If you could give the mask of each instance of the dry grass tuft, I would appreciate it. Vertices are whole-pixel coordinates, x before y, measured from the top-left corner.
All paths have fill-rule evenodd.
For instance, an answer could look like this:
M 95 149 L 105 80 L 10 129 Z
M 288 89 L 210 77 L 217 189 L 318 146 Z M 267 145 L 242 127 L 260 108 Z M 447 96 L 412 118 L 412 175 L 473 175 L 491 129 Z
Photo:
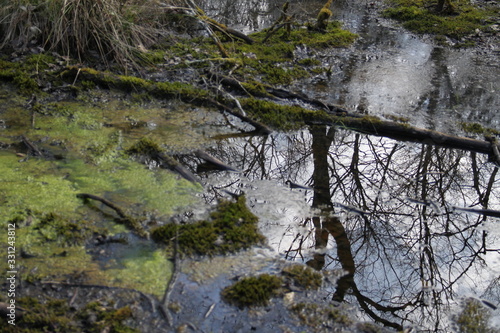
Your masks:
M 95 53 L 109 67 L 112 62 L 117 63 L 123 67 L 135 63 L 141 53 L 165 34 L 166 15 L 165 11 L 169 6 L 159 6 L 155 1 L 147 0 L 53 0 L 49 1 L 35 0 L 0 0 L 0 25 L 1 49 L 27 50 L 33 47 L 40 47 L 82 60 Z M 169 5 L 173 5 L 173 1 L 168 1 Z

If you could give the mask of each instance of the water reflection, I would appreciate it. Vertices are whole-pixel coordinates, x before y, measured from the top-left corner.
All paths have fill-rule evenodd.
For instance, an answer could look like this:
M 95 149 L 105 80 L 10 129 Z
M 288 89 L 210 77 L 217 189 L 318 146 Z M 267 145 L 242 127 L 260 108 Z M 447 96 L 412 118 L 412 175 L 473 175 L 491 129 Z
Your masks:
M 208 152 L 244 171 L 237 174 L 205 174 L 203 179 L 214 187 L 205 197 L 209 202 L 223 195 L 222 188 L 238 193 L 245 192 L 252 208 L 262 221 L 262 229 L 274 250 L 286 259 L 301 261 L 321 271 L 344 271 L 344 276 L 333 285 L 326 288 L 328 302 L 347 302 L 358 305 L 360 319 L 369 319 L 393 328 L 413 326 L 430 331 L 451 331 L 450 311 L 462 296 L 475 296 L 498 306 L 500 302 L 500 272 L 498 219 L 453 208 L 455 207 L 500 210 L 500 192 L 496 168 L 482 155 L 420 144 L 411 144 L 324 127 L 316 127 L 296 133 L 222 140 Z M 383 116 L 391 115 L 407 117 L 413 125 L 454 133 L 459 132 L 456 121 L 477 122 L 493 129 L 499 125 L 498 69 L 485 57 L 472 51 L 441 48 L 424 39 L 392 27 L 375 15 L 376 2 L 369 5 L 344 1 L 335 1 L 334 16 L 361 37 L 352 50 L 328 50 L 316 56 L 332 69 L 332 75 L 295 83 L 291 88 L 331 104 L 339 104 L 348 109 Z M 249 1 L 210 1 L 206 8 L 221 21 L 251 31 L 269 25 L 279 16 L 283 1 Z M 323 1 L 292 1 L 293 10 L 303 17 L 313 18 Z M 286 180 L 312 187 L 314 190 L 288 189 Z M 185 158 L 195 168 L 197 160 Z
M 345 274 L 336 284 L 327 288 L 328 302 L 346 302 L 359 305 L 359 319 L 369 319 L 394 328 L 416 326 L 433 331 L 449 331 L 449 309 L 462 296 L 473 295 L 497 305 L 500 301 L 498 247 L 500 233 L 494 228 L 495 218 L 455 210 L 452 206 L 500 209 L 500 189 L 496 182 L 498 169 L 486 161 L 488 156 L 418 144 L 410 144 L 319 126 L 287 136 L 280 134 L 242 139 L 227 139 L 209 151 L 215 156 L 241 169 L 242 173 L 205 174 L 205 179 L 215 186 L 211 194 L 223 195 L 222 188 L 237 192 L 245 192 L 252 208 L 261 218 L 263 230 L 275 251 L 285 258 L 304 262 L 318 270 L 331 271 L 343 270 Z M 290 189 L 284 184 L 287 180 L 310 186 L 312 190 Z M 216 196 L 208 194 L 207 199 L 211 200 Z
M 347 108 L 381 116 L 402 116 L 408 118 L 415 125 L 455 133 L 458 121 L 476 122 L 495 129 L 500 123 L 498 88 L 498 67 L 492 59 L 479 51 L 459 50 L 434 45 L 432 41 L 403 31 L 390 22 L 380 18 L 376 2 L 362 2 L 335 1 L 332 7 L 335 19 L 341 21 L 345 28 L 359 34 L 360 38 L 353 49 L 344 50 L 332 49 L 314 55 L 324 61 L 326 67 L 332 70 L 333 75 L 315 77 L 309 81 L 295 83 L 292 88 L 328 103 L 342 105 Z M 229 25 L 237 27 L 247 32 L 261 29 L 270 25 L 278 18 L 284 1 L 272 0 L 267 1 L 251 0 L 234 2 L 221 0 L 203 2 L 206 9 L 216 18 Z M 291 1 L 290 12 L 299 21 L 314 19 L 325 1 Z

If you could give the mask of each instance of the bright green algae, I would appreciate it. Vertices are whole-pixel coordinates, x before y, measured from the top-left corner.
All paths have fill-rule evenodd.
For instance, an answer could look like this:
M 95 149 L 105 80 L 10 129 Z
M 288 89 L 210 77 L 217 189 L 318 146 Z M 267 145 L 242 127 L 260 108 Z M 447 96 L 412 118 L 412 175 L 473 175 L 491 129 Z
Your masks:
M 166 120 L 165 115 L 166 110 L 157 108 L 148 109 L 110 103 L 90 106 L 85 101 L 49 103 L 36 109 L 34 128 L 31 128 L 31 111 L 10 100 L 2 110 L 2 117 L 10 127 L 0 133 L 0 141 L 8 148 L 0 152 L 0 193 L 2 228 L 7 228 L 7 223 L 16 224 L 16 236 L 17 264 L 21 279 L 31 281 L 48 279 L 58 281 L 68 275 L 83 274 L 85 283 L 134 289 L 161 297 L 170 278 L 172 265 L 162 249 L 151 246 L 128 252 L 105 263 L 97 263 L 84 247 L 97 235 L 131 234 L 129 230 L 115 223 L 116 212 L 96 201 L 86 202 L 76 197 L 78 193 L 88 193 L 102 197 L 122 208 L 124 212 L 139 223 L 156 218 L 167 218 L 180 209 L 196 202 L 195 194 L 199 192 L 201 186 L 190 183 L 165 169 L 151 169 L 128 156 L 124 150 L 146 134 L 168 142 L 167 138 L 180 142 L 177 132 L 181 132 L 178 123 Z M 31 157 L 16 156 L 15 152 L 27 152 L 20 139 L 22 133 L 45 153 L 44 157 Z M 159 126 L 135 125 L 145 123 L 147 119 L 156 122 Z M 134 248 L 138 245 L 134 243 L 122 246 Z M 34 258 L 21 258 L 21 252 L 25 255 Z M 152 134 L 157 127 L 161 133 Z

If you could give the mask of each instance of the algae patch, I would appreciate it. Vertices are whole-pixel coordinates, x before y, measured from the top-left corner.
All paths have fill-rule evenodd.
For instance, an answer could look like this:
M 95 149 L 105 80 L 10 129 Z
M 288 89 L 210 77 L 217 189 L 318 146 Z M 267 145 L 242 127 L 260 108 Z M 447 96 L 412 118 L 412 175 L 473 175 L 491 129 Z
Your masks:
M 385 16 L 402 22 L 403 26 L 409 30 L 419 33 L 424 34 L 424 33 L 451 37 L 455 39 L 461 39 L 480 30 L 490 32 L 490 26 L 494 24 L 499 13 L 498 7 L 490 5 L 483 8 L 464 1 L 453 1 L 454 6 L 452 10 L 447 12 L 438 12 L 436 8 L 436 3 L 431 1 L 423 0 L 391 0 L 392 6 L 384 11 Z M 474 41 L 458 44 L 458 46 L 474 46 Z
M 150 109 L 142 108 L 134 115 L 134 109 L 122 104 L 105 103 L 67 102 L 45 103 L 36 108 L 34 122 L 30 122 L 30 112 L 18 106 L 20 102 L 6 97 L 6 106 L 1 111 L 7 128 L 0 133 L 4 151 L 0 151 L 0 197 L 2 225 L 6 228 L 7 223 L 16 224 L 17 269 L 22 280 L 34 282 L 52 280 L 60 283 L 77 277 L 81 283 L 136 290 L 157 296 L 162 296 L 171 274 L 171 264 L 161 249 L 152 246 L 146 250 L 131 252 L 115 260 L 113 265 L 103 265 L 100 256 L 88 254 L 89 249 L 96 247 L 95 240 L 97 236 L 109 236 L 117 232 L 116 212 L 98 203 L 86 204 L 76 196 L 82 192 L 90 193 L 107 199 L 124 208 L 127 214 L 147 228 L 145 223 L 168 217 L 178 210 L 194 203 L 200 188 L 165 170 L 151 169 L 133 160 L 124 153 L 123 147 L 134 141 L 133 132 L 142 137 L 147 133 L 162 131 L 158 136 L 163 135 L 165 126 L 170 126 L 169 132 L 181 132 L 179 123 L 164 125 L 170 123 L 166 116 L 167 110 L 159 108 Z M 27 153 L 19 138 L 22 133 L 43 151 L 45 157 L 19 157 L 14 153 Z M 148 120 L 148 110 L 156 126 L 134 126 L 136 120 L 140 122 Z M 122 247 L 134 249 L 138 241 L 132 241 Z M 130 128 L 119 128 L 120 121 L 130 124 Z M 130 232 L 121 228 L 121 234 L 130 236 Z M 110 253 L 111 261 L 116 253 Z M 6 238 L 0 242 L 5 245 Z M 97 245 L 101 249 L 106 245 Z M 182 121 L 182 126 L 189 126 Z
M 136 289 L 148 294 L 154 295 L 160 298 L 162 297 L 168 282 L 170 280 L 172 272 L 172 263 L 167 259 L 164 251 L 159 249 L 153 249 L 143 248 L 138 251 L 125 251 L 123 256 L 113 259 L 105 263 L 104 275 L 108 277 L 111 285 L 131 289 Z

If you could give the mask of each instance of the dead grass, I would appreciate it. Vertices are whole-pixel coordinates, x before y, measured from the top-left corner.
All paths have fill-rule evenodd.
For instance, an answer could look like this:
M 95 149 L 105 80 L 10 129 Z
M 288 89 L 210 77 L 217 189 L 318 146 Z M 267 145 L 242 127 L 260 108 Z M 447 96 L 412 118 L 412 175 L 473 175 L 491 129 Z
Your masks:
M 0 36 L 3 36 L 0 48 L 4 50 L 8 48 L 25 51 L 33 47 L 37 47 L 58 52 L 62 55 L 75 57 L 79 60 L 87 59 L 92 55 L 96 55 L 109 67 L 112 63 L 116 63 L 123 67 L 134 63 L 140 58 L 140 54 L 166 34 L 164 27 L 167 19 L 165 13 L 166 9 L 175 4 L 173 0 L 165 1 L 162 7 L 156 1 L 146 0 L 53 0 L 49 1 L 33 0 L 0 0 Z

